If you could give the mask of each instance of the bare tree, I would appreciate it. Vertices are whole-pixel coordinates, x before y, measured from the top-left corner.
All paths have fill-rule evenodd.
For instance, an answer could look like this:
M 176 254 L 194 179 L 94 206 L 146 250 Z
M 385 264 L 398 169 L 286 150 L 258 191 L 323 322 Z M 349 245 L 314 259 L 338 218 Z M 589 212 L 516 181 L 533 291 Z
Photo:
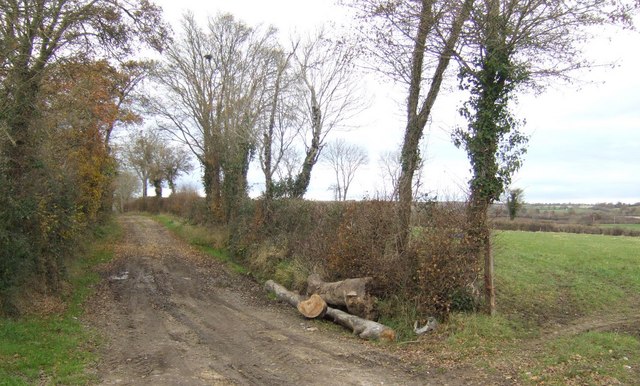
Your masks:
M 301 103 L 306 128 L 304 132 L 305 156 L 299 172 L 294 180 L 291 195 L 299 198 L 303 197 L 307 190 L 310 182 L 312 169 L 318 161 L 326 139 L 327 135 L 363 109 L 362 97 L 357 92 L 358 85 L 354 82 L 356 50 L 354 46 L 340 40 L 332 40 L 325 31 L 321 30 L 316 34 L 311 36 L 299 43 L 295 43 L 294 60 L 300 81 L 300 88 L 303 98 Z
M 139 191 L 140 187 L 140 181 L 135 173 L 127 169 L 119 170 L 114 183 L 114 192 L 116 207 L 119 212 L 123 212 L 125 204 L 133 198 L 135 193 Z
M 334 171 L 337 184 L 333 185 L 336 193 L 336 199 L 340 201 L 345 201 L 350 186 L 355 176 L 356 171 L 362 166 L 368 163 L 368 156 L 365 149 L 357 145 L 348 143 L 342 139 L 338 139 L 328 144 L 323 155 L 324 162 L 328 163 Z
M 398 200 L 399 190 L 399 178 L 401 174 L 401 155 L 400 150 L 383 152 L 378 159 L 378 163 L 382 181 L 384 185 L 383 195 L 384 199 L 394 201 Z M 426 161 L 426 157 L 420 157 L 413 181 L 412 189 L 414 198 L 418 196 L 423 186 L 423 173 Z M 427 141 L 422 141 L 420 151 L 423 155 L 427 153 Z
M 182 174 L 190 173 L 193 169 L 193 166 L 191 162 L 191 153 L 182 147 L 176 146 L 166 146 L 162 152 L 161 173 L 169 188 L 172 194 L 176 194 L 176 179 Z
M 409 234 L 412 203 L 413 199 L 413 180 L 420 161 L 419 144 L 444 79 L 445 74 L 454 52 L 463 26 L 469 16 L 474 0 L 454 1 L 424 0 L 416 1 L 353 0 L 349 2 L 360 11 L 360 17 L 365 20 L 365 37 L 373 45 L 369 51 L 376 64 L 380 63 L 382 72 L 407 86 L 407 120 L 401 152 L 401 165 L 398 187 L 399 204 L 397 221 L 398 225 L 397 250 L 402 254 L 406 246 Z
M 286 53 L 279 47 L 273 50 L 273 67 L 274 73 L 269 75 L 267 79 L 267 99 L 268 103 L 265 109 L 265 113 L 260 126 L 261 131 L 258 136 L 259 154 L 260 165 L 265 177 L 265 186 L 264 197 L 267 202 L 274 197 L 274 179 L 283 161 L 287 158 L 288 153 L 293 150 L 294 141 L 300 132 L 301 121 L 299 111 L 297 107 L 298 100 L 297 95 L 297 78 L 290 63 L 294 52 Z
M 122 158 L 127 165 L 136 172 L 139 178 L 142 186 L 142 197 L 148 197 L 148 186 L 151 181 L 157 174 L 158 155 L 161 145 L 160 138 L 156 132 L 148 130 L 133 131 L 121 149 L 122 154 Z
M 162 197 L 163 185 L 165 181 L 173 193 L 175 193 L 175 180 L 181 174 L 190 172 L 192 168 L 189 152 L 180 146 L 173 146 L 155 130 L 139 130 L 131 133 L 125 143 L 121 145 L 122 161 L 139 176 L 142 187 L 143 197 L 147 197 L 147 190 L 149 185 L 154 186 L 156 197 Z
M 160 127 L 170 132 L 190 149 L 201 164 L 204 171 L 203 181 L 207 197 L 215 218 L 228 222 L 239 201 L 246 193 L 246 179 L 251 155 L 256 146 L 257 128 L 268 100 L 267 85 L 268 74 L 273 72 L 273 57 L 275 42 L 275 30 L 269 29 L 262 31 L 250 27 L 226 13 L 209 19 L 206 31 L 199 27 L 192 14 L 187 14 L 183 19 L 181 35 L 168 50 L 161 69 L 155 76 L 165 95 L 156 102 L 154 111 L 158 115 Z
M 378 194 L 382 194 L 383 199 L 393 201 L 398 200 L 398 179 L 400 172 L 400 155 L 399 151 L 386 151 L 379 156 L 378 161 L 379 171 L 383 186 L 383 190 Z

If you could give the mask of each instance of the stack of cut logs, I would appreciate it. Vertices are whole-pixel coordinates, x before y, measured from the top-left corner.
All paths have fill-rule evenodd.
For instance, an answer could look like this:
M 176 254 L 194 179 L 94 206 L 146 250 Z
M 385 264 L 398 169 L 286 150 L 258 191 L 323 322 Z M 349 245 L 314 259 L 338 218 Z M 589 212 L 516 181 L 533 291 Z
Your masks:
M 299 312 L 307 318 L 321 318 L 325 317 L 351 330 L 361 338 L 366 339 L 389 341 L 395 341 L 395 331 L 372 320 L 375 316 L 374 304 L 376 299 L 368 293 L 372 281 L 371 277 L 348 279 L 336 282 L 323 282 L 318 275 L 308 276 L 307 287 L 307 296 L 302 296 L 288 290 L 274 281 L 270 280 L 265 283 L 265 289 L 274 293 L 279 300 L 284 301 L 297 308 Z M 348 312 L 335 308 L 330 307 L 329 305 L 345 308 Z

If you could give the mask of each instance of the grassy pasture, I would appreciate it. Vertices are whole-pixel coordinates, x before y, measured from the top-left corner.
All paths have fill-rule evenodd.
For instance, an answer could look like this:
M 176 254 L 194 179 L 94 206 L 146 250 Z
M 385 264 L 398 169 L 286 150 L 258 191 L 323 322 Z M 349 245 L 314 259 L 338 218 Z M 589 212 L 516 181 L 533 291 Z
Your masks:
M 640 239 L 636 238 L 578 234 L 514 232 L 497 232 L 495 239 L 495 250 L 499 315 L 493 318 L 471 314 L 455 314 L 438 335 L 426 339 L 430 352 L 443 360 L 472 364 L 495 374 L 502 374 L 507 382 L 514 380 L 527 384 L 635 384 L 640 377 L 640 269 Z
M 500 232 L 495 237 L 497 284 L 501 306 L 506 314 L 521 313 L 543 319 L 570 319 L 577 316 L 591 315 L 600 312 L 615 312 L 628 311 L 640 297 L 640 239 L 636 238 L 562 233 Z

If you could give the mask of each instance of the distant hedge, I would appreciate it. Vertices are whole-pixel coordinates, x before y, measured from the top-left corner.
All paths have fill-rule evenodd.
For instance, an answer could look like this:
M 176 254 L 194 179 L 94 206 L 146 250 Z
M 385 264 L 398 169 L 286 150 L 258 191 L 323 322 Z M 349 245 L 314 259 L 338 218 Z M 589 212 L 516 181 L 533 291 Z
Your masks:
M 537 232 L 557 232 L 583 234 L 599 234 L 613 236 L 621 236 L 640 237 L 640 231 L 618 227 L 606 228 L 592 225 L 570 224 L 555 223 L 548 221 L 507 221 L 498 219 L 494 221 L 494 228 L 501 230 L 511 230 Z

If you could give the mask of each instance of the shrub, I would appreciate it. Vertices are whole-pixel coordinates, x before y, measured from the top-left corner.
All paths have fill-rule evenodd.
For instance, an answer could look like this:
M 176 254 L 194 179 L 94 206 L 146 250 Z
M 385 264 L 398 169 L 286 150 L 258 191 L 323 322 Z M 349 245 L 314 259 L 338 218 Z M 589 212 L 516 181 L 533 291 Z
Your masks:
M 420 226 L 411 239 L 411 249 L 413 257 L 417 264 L 415 275 L 416 281 L 412 295 L 422 313 L 446 318 L 451 311 L 468 311 L 476 308 L 478 299 L 478 292 L 475 286 L 479 268 L 474 256 L 469 253 L 468 242 L 465 238 L 466 217 L 464 206 L 454 203 L 427 204 L 423 211 Z
M 382 295 L 396 292 L 398 288 L 407 282 L 410 276 L 406 266 L 396 255 L 393 243 L 396 230 L 394 206 L 391 202 L 373 200 L 375 201 L 349 202 L 344 204 L 339 225 L 335 229 L 331 229 L 334 241 L 327 251 L 327 270 L 328 278 L 337 280 L 352 277 L 370 276 L 374 278 L 375 288 L 378 293 Z

